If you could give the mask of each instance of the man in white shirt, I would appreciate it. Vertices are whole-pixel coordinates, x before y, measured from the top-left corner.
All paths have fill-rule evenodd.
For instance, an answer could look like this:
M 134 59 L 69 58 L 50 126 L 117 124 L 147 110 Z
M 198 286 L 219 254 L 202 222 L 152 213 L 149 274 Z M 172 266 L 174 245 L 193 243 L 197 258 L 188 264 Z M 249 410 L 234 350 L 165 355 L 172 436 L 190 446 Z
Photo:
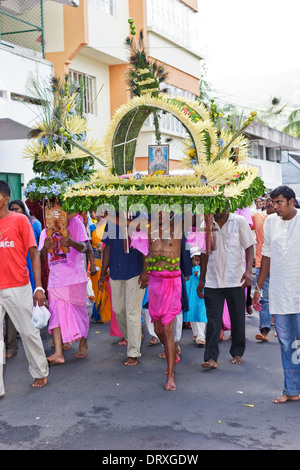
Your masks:
M 231 332 L 232 340 L 230 352 L 233 364 L 239 364 L 243 362 L 242 358 L 245 348 L 245 306 L 246 299 L 245 288 L 251 285 L 251 274 L 254 257 L 254 250 L 255 240 L 246 218 L 242 216 L 225 211 L 214 215 L 214 228 L 216 248 L 208 255 L 201 253 L 201 272 L 197 291 L 199 297 L 203 297 L 202 291 L 205 283 L 204 297 L 208 321 L 206 336 L 206 344 L 204 356 L 204 362 L 200 365 L 204 368 L 216 368 L 219 351 L 219 341 L 222 324 L 222 319 L 225 300 L 227 304 L 231 321 Z
M 260 271 L 253 299 L 253 305 L 256 310 L 260 310 L 259 300 L 262 288 L 269 272 L 270 274 L 269 297 L 269 304 L 270 314 L 273 315 L 276 330 L 281 348 L 281 354 L 284 373 L 284 387 L 283 394 L 272 401 L 277 404 L 299 399 L 300 391 L 300 368 L 298 354 L 298 349 L 300 337 L 300 285 L 299 281 L 300 263 L 300 213 L 295 207 L 295 192 L 287 186 L 280 186 L 272 191 L 270 195 L 274 204 L 275 214 L 269 215 L 264 224 L 264 243 L 262 251 L 262 259 Z

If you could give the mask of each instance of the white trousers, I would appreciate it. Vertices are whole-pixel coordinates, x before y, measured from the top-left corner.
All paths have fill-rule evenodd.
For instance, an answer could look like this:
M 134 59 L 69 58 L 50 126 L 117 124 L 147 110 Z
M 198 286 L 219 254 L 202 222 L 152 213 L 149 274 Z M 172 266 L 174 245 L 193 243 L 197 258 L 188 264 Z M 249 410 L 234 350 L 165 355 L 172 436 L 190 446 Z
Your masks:
M 33 327 L 31 323 L 33 305 L 33 301 L 31 284 L 24 286 L 4 289 L 0 289 L 0 396 L 4 395 L 5 391 L 3 379 L 3 364 L 5 364 L 5 348 L 3 334 L 4 329 L 3 325 L 5 313 L 7 313 L 21 337 L 23 343 L 24 349 L 29 365 L 29 372 L 34 379 L 47 377 L 49 373 L 49 369 L 48 362 L 46 358 L 39 330 Z
M 206 334 L 206 330 L 207 324 L 203 322 L 191 322 L 191 327 L 193 332 L 193 336 L 197 336 L 196 337 L 195 341 L 197 342 L 199 339 L 204 340 L 205 340 Z
M 174 320 L 174 329 L 173 327 L 174 335 L 174 341 L 178 343 L 181 339 L 182 333 L 182 326 L 183 316 L 181 312 L 180 314 L 176 315 L 175 319 Z M 151 337 L 156 337 L 157 339 L 157 336 L 154 330 L 154 323 L 151 322 L 151 318 L 148 309 L 143 309 L 143 312 L 146 326 Z
M 139 275 L 128 280 L 114 280 L 110 278 L 110 283 L 112 294 L 112 308 L 116 315 L 116 318 L 121 332 L 123 336 L 127 341 L 127 357 L 137 358 L 141 356 L 140 347 L 141 349 L 142 320 L 141 322 L 142 306 L 145 290 L 140 288 L 139 283 L 138 285 Z

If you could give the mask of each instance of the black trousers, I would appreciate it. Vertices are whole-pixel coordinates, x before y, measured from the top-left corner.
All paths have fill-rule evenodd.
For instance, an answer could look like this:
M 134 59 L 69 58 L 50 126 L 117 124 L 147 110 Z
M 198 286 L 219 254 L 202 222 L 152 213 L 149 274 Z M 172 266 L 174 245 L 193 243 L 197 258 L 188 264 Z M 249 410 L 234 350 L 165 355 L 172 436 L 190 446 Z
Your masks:
M 231 334 L 232 338 L 230 351 L 231 357 L 239 356 L 243 356 L 245 348 L 245 289 L 241 287 L 223 288 L 209 288 L 205 287 L 204 292 L 204 297 L 208 322 L 206 336 L 206 344 L 204 356 L 204 361 L 212 360 L 217 361 L 219 353 L 219 343 L 222 324 L 222 319 L 225 299 L 226 300 L 229 312 L 231 324 Z

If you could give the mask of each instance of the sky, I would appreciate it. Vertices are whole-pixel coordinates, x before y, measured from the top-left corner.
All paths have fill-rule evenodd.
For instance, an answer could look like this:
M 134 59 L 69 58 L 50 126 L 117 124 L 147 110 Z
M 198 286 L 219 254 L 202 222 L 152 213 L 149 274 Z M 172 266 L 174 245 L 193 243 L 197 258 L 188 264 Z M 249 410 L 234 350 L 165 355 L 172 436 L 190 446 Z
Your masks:
M 244 0 L 199 0 L 199 12 L 200 34 L 204 52 L 207 56 L 206 64 L 207 78 L 244 77 L 267 75 L 281 71 L 300 70 L 300 56 L 299 52 L 300 34 L 300 0 L 252 0 L 248 2 Z
M 280 105 L 283 109 L 280 114 L 275 116 L 270 125 L 281 130 L 286 124 L 289 114 L 295 109 L 300 108 L 300 56 L 299 52 L 300 36 L 300 0 L 252 0 L 248 2 L 244 0 L 199 0 L 199 31 L 202 49 L 205 59 L 204 78 L 210 85 L 211 89 L 209 97 L 215 98 L 220 107 L 230 103 L 246 112 L 253 110 L 264 113 L 270 108 L 273 97 L 280 98 Z

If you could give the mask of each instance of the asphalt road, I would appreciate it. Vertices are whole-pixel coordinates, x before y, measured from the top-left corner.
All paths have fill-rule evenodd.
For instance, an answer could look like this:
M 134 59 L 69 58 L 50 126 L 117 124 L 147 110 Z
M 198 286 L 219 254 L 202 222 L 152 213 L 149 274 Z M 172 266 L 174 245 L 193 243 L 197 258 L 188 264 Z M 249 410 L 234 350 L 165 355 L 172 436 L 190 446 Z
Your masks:
M 171 393 L 164 390 L 165 376 L 163 372 L 167 364 L 157 356 L 162 350 L 162 345 L 148 346 L 149 334 L 145 329 L 141 357 L 138 366 L 125 368 L 126 348 L 117 344 L 118 338 L 110 337 L 110 325 L 91 323 L 88 343 L 89 347 L 88 358 L 79 360 L 74 358 L 77 345 L 65 353 L 66 364 L 62 366 L 51 366 L 47 387 L 34 390 L 20 339 L 18 355 L 8 360 L 5 369 L 6 396 L 0 400 L 0 450 L 92 450 L 111 451 L 110 455 L 120 455 L 116 451 L 157 451 L 163 454 L 180 451 L 221 450 L 291 450 L 300 448 L 300 402 L 277 405 L 272 403 L 272 398 L 281 394 L 283 382 L 279 345 L 272 329 L 269 343 L 259 343 L 255 340 L 259 314 L 255 313 L 246 320 L 247 342 L 243 365 L 231 365 L 229 352 L 230 338 L 220 344 L 220 353 L 217 370 L 204 370 L 199 366 L 203 359 L 204 348 L 194 345 L 191 329 L 183 329 L 182 342 L 182 360 L 176 367 L 177 390 Z M 51 354 L 50 335 L 43 329 L 42 334 L 46 354 Z

